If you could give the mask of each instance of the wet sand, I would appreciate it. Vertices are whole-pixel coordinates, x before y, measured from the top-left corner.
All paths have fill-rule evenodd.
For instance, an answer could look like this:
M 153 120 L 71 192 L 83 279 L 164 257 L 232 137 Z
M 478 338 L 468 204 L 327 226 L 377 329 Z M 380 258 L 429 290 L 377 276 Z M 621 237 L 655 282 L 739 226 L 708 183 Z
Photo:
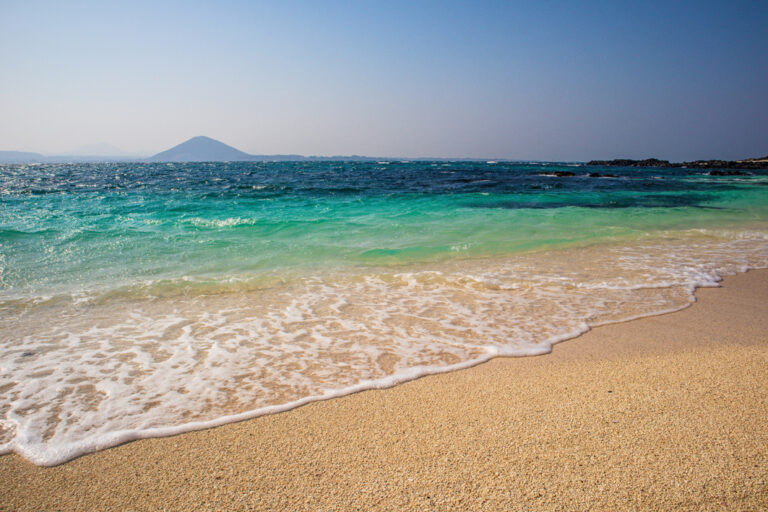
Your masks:
M 23 510 L 668 510 L 768 510 L 768 271 L 754 271 L 727 278 L 723 287 L 697 290 L 697 303 L 684 311 L 597 328 L 578 338 L 559 344 L 551 355 L 528 358 L 497 359 L 468 370 L 423 378 L 391 389 L 370 391 L 306 406 L 293 411 L 175 437 L 138 441 L 83 457 L 53 468 L 39 468 L 14 455 L 0 456 L 0 511 Z

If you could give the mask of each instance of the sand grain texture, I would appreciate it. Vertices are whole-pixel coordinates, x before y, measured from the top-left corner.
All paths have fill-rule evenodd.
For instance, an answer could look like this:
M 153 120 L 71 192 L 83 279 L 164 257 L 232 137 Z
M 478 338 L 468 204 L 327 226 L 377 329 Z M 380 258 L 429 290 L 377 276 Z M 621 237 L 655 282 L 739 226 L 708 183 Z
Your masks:
M 532 358 L 498 359 L 468 370 L 424 378 L 388 390 L 370 391 L 236 424 L 170 438 L 139 441 L 83 457 L 54 468 L 37 468 L 15 455 L 0 456 L 0 510 L 628 510 L 768 510 L 768 271 L 754 271 L 727 278 L 723 288 L 698 290 L 698 303 L 684 311 L 600 328 L 557 346 L 551 355 Z

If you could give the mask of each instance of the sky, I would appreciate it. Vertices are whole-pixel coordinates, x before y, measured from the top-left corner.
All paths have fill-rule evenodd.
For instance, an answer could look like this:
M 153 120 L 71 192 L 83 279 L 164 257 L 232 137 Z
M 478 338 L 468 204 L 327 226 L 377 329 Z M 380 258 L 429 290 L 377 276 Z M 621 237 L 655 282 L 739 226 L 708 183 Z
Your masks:
M 728 159 L 768 155 L 768 3 L 764 1 L 507 1 L 290 1 L 144 2 L 14 1 L 0 0 L 0 149 L 59 154 L 100 152 L 152 155 L 199 134 L 209 136 L 253 154 L 351 155 L 577 161 L 601 158 Z

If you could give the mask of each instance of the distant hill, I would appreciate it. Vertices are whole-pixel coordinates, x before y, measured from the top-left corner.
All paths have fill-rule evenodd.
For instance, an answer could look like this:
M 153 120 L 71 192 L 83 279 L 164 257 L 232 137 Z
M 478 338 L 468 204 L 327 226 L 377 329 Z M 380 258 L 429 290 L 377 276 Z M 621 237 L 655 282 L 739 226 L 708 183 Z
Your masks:
M 353 155 L 349 156 L 306 156 L 295 154 L 254 155 L 249 154 L 209 137 L 197 136 L 167 150 L 146 158 L 124 154 L 108 156 L 88 155 L 61 155 L 53 156 L 30 152 L 8 151 L 0 151 L 0 164 L 33 163 L 86 163 L 109 162 L 175 162 L 232 161 L 330 161 L 337 160 L 358 161 L 379 160 L 383 158 L 377 158 Z M 86 152 L 108 150 L 121 151 L 107 146 L 102 145 L 86 146 L 79 150 Z
M 8 151 L 0 151 L 0 162 L 5 163 L 38 163 L 47 161 L 47 158 L 41 154 L 32 152 Z
M 208 137 L 202 136 L 197 136 L 167 150 L 146 159 L 152 162 L 189 162 L 212 161 L 245 161 L 260 160 L 261 158 L 246 153 L 226 144 Z
M 31 152 L 11 151 L 0 151 L 0 164 L 39 163 L 88 163 L 111 162 L 178 162 L 275 161 L 373 161 L 384 160 L 388 161 L 403 160 L 402 158 L 362 156 L 358 155 L 306 156 L 295 154 L 254 155 L 246 153 L 238 149 L 206 136 L 197 136 L 167 150 L 146 158 L 124 154 L 108 156 L 88 155 L 68 155 L 54 156 Z M 740 169 L 745 170 L 768 169 L 768 155 L 760 158 L 750 158 L 734 161 L 704 160 L 676 163 L 653 158 L 644 160 L 619 159 L 611 160 L 592 160 L 582 165 L 589 166 L 669 167 L 680 167 L 706 169 Z M 420 158 L 407 158 L 408 161 L 483 161 L 488 159 L 482 158 L 456 158 L 422 157 Z M 121 151 L 110 146 L 101 144 L 93 146 L 85 146 L 79 150 L 86 152 Z M 498 161 L 528 163 L 534 162 L 504 159 L 497 159 Z
M 44 163 L 93 163 L 138 161 L 142 159 L 137 157 L 123 156 L 74 155 L 45 155 L 33 152 L 7 151 L 0 151 L 0 164 L 21 164 Z

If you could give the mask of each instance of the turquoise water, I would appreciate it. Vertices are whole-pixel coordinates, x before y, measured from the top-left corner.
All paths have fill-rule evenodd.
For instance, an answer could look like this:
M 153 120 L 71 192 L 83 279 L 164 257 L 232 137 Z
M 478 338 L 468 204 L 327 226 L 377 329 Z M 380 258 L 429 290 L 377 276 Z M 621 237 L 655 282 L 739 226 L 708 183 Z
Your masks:
M 191 277 L 217 279 L 315 267 L 393 265 L 505 254 L 599 241 L 629 239 L 662 230 L 720 226 L 768 219 L 768 176 L 713 177 L 678 169 L 607 169 L 621 178 L 591 178 L 582 175 L 595 170 L 560 166 L 468 163 L 265 163 L 50 165 L 4 167 L 0 179 L 2 210 L 0 216 L 3 294 L 33 295 Z M 581 176 L 556 178 L 539 174 L 576 169 Z
M 677 309 L 690 303 L 693 286 L 714 285 L 721 275 L 768 265 L 768 172 L 739 176 L 710 176 L 700 170 L 673 169 L 591 168 L 561 164 L 393 161 L 165 164 L 0 165 L 0 390 L 0 452 L 15 450 L 38 464 L 52 464 L 126 440 L 211 426 L 357 390 L 390 385 L 424 374 L 460 368 L 497 356 L 546 353 L 553 343 L 576 335 L 593 325 Z

